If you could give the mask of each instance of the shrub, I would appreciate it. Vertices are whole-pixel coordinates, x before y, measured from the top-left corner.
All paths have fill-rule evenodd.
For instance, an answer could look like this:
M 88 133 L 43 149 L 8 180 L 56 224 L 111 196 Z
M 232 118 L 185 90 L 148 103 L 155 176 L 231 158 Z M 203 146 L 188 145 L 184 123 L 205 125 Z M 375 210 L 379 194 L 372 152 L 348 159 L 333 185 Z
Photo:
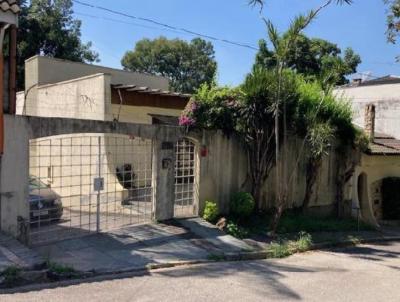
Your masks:
M 208 221 L 211 222 L 215 222 L 217 219 L 219 214 L 219 210 L 217 204 L 214 202 L 210 201 L 206 201 L 205 208 L 203 214 L 203 218 Z
M 246 218 L 250 216 L 253 212 L 255 207 L 255 202 L 253 196 L 249 193 L 243 192 L 239 192 L 235 194 L 234 194 L 231 200 L 230 205 L 230 211 L 232 215 L 238 218 Z
M 228 234 L 240 239 L 242 239 L 248 236 L 248 230 L 240 226 L 236 223 L 232 221 L 227 222 L 226 231 Z
M 400 219 L 400 178 L 394 177 L 390 177 L 392 178 L 387 178 L 383 179 L 382 186 L 382 201 L 383 218 L 388 220 L 395 219 Z

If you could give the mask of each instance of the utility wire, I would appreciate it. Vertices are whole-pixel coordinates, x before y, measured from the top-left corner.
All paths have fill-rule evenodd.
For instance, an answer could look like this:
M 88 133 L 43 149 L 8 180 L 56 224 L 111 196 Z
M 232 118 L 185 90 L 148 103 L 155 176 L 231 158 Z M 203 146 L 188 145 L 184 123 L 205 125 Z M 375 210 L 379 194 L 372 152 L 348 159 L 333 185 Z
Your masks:
M 118 11 L 104 7 L 95 5 L 85 2 L 78 0 L 71 0 L 77 4 L 88 7 L 94 9 L 100 10 L 117 15 L 126 17 L 132 19 L 139 20 L 153 24 L 159 27 L 149 26 L 144 24 L 128 22 L 121 20 L 98 16 L 77 12 L 75 14 L 84 16 L 92 18 L 101 19 L 108 21 L 136 26 L 150 29 L 154 29 L 167 31 L 175 33 L 182 33 L 200 37 L 215 41 L 233 45 L 253 50 L 259 51 L 259 48 L 246 43 L 238 42 L 220 38 L 200 33 L 184 28 L 174 26 L 151 19 L 128 14 Z M 385 65 L 389 65 L 393 66 L 400 65 L 396 63 L 392 62 L 363 62 L 368 64 Z M 371 78 L 379 78 L 379 77 L 370 75 Z M 361 74 L 360 72 L 355 74 Z
M 102 16 L 98 16 L 84 13 L 75 11 L 74 12 L 75 15 L 83 16 L 95 19 L 118 23 L 123 24 L 135 26 L 143 28 L 150 29 L 165 31 L 170 32 L 184 34 L 188 34 L 186 33 L 182 33 L 181 31 L 173 30 L 168 29 L 159 27 L 142 24 L 138 23 L 125 21 L 106 17 Z
M 126 17 L 132 19 L 139 20 L 157 25 L 170 30 L 184 32 L 191 35 L 196 36 L 215 41 L 217 41 L 237 46 L 254 50 L 258 51 L 260 48 L 245 43 L 233 41 L 212 36 L 193 31 L 182 27 L 178 27 L 174 26 L 154 20 L 155 19 L 145 18 L 141 17 L 114 10 L 109 8 L 104 7 L 95 5 L 85 2 L 78 0 L 72 0 L 74 3 L 94 9 L 100 10 L 117 15 Z

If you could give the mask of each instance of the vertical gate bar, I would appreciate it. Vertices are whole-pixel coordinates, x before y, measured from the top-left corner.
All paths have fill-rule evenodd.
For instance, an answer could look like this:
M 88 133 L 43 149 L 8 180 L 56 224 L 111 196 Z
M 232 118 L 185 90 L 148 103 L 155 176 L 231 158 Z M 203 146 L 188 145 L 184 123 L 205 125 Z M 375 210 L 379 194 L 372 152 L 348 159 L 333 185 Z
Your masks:
M 104 159 L 106 163 L 105 167 L 106 171 L 104 174 L 105 183 L 107 183 L 107 189 L 105 195 L 106 193 L 106 208 L 105 213 L 106 211 L 105 218 L 105 227 L 108 231 L 109 227 L 108 221 L 109 215 L 109 193 L 108 189 L 109 183 L 109 169 L 108 171 L 109 163 L 109 159 L 107 153 L 110 147 L 110 137 L 108 136 L 104 136 L 103 149 L 104 147 L 104 154 L 103 152 Z
M 132 224 L 133 209 L 132 205 L 133 199 L 133 181 L 134 181 L 133 177 L 131 177 L 130 182 L 128 186 L 128 199 L 130 204 L 129 207 L 129 223 Z M 129 139 L 130 138 L 125 138 L 124 141 L 128 143 L 128 147 L 129 149 L 127 151 L 124 147 L 124 152 L 126 151 L 127 155 L 124 156 L 126 161 L 128 162 L 129 161 L 130 162 L 134 154 L 133 148 L 134 144 L 133 140 Z M 133 172 L 135 165 L 131 165 L 131 170 L 130 172 L 131 176 L 133 175 Z
M 116 216 L 117 208 L 116 210 L 117 198 L 117 191 L 119 183 L 118 179 L 116 178 L 114 178 L 114 198 L 113 205 L 114 203 L 113 220 L 113 227 L 117 226 L 116 225 Z M 118 137 L 114 137 L 113 156 L 113 161 L 117 166 L 118 160 L 118 153 L 117 155 L 118 149 Z
M 82 180 L 83 182 L 82 172 L 83 168 L 82 167 L 83 163 L 82 162 L 82 137 L 79 138 L 80 146 L 80 170 L 79 168 L 80 173 L 80 177 L 79 200 L 79 228 L 82 229 L 83 229 L 82 222 L 82 198 L 83 194 L 82 189 Z
M 93 154 L 92 145 L 92 136 L 89 136 L 89 165 L 90 163 L 89 170 L 89 182 L 90 186 L 88 192 L 89 190 L 89 194 L 88 213 L 88 222 L 89 232 L 91 232 L 91 227 L 92 229 L 91 222 L 92 224 L 91 218 L 92 212 L 91 214 L 92 206 L 92 189 L 94 184 L 92 183 L 93 179 L 92 170 L 92 152 Z
M 96 232 L 100 232 L 100 191 L 101 193 L 100 188 L 98 188 L 97 195 L 97 207 L 96 228 Z M 101 136 L 98 136 L 98 174 L 99 180 L 101 177 Z
M 69 151 L 70 159 L 69 182 L 69 196 L 68 196 L 70 211 L 70 231 L 72 234 L 73 226 L 73 220 L 75 216 L 74 217 L 73 211 L 74 211 L 72 203 L 72 194 L 73 186 L 72 188 L 73 170 L 73 161 L 74 155 L 73 157 L 72 135 L 70 138 L 70 149 Z

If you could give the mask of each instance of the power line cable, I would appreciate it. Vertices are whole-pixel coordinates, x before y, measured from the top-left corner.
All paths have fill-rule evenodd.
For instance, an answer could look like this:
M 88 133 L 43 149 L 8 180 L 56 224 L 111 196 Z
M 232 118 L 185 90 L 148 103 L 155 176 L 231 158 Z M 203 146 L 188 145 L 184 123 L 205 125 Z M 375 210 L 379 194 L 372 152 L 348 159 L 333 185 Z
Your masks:
M 75 11 L 74 14 L 91 18 L 96 19 L 108 21 L 117 23 L 135 26 L 143 28 L 150 29 L 165 31 L 170 32 L 184 34 L 188 34 L 186 33 L 182 33 L 181 31 L 173 30 L 168 29 L 159 27 L 151 26 L 138 23 L 124 21 L 122 20 L 115 19 L 102 16 L 98 16 Z
M 226 39 L 220 38 L 197 32 L 181 27 L 177 27 L 148 18 L 141 17 L 114 10 L 112 9 L 92 4 L 78 0 L 72 0 L 74 3 L 94 9 L 105 11 L 109 13 L 125 17 L 132 19 L 139 20 L 153 24 L 171 30 L 182 32 L 207 39 L 221 42 L 237 46 L 254 50 L 258 51 L 259 48 L 246 43 L 239 42 L 233 41 Z

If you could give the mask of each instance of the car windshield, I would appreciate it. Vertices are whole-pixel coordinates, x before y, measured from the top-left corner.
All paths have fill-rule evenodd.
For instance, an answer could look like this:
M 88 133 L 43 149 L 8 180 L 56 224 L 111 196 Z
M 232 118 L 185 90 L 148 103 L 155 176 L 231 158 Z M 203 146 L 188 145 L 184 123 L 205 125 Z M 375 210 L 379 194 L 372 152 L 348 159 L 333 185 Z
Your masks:
M 29 186 L 30 190 L 43 189 L 45 189 L 49 187 L 39 179 L 31 176 L 29 180 Z

